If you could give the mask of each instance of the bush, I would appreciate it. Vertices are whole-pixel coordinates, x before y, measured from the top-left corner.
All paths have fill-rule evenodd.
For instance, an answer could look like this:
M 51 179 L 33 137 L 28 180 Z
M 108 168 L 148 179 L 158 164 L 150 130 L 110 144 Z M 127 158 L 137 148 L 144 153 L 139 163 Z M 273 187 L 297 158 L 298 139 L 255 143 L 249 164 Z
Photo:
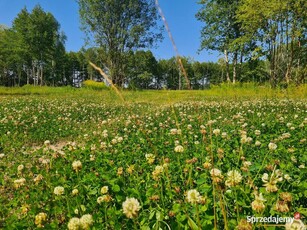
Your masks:
M 98 82 L 91 80 L 87 80 L 82 83 L 83 87 L 95 90 L 104 90 L 109 89 L 108 85 L 107 87 L 106 84 L 102 82 Z

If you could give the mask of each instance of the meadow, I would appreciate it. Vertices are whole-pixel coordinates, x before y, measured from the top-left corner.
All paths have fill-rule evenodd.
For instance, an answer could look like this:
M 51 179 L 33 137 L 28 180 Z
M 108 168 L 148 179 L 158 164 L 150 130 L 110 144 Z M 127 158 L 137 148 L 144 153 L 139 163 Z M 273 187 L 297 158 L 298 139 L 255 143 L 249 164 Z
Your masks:
M 264 229 L 286 229 L 302 229 L 307 215 L 307 132 L 307 89 L 304 85 L 298 88 L 274 89 L 249 85 L 233 87 L 223 85 L 202 91 L 121 91 L 122 99 L 112 90 L 36 87 L 0 88 L 0 229 L 7 229 L 166 229 L 237 229 L 241 230 Z M 299 212 L 302 220 L 297 219 L 289 223 L 251 223 L 247 217 L 292 217 Z

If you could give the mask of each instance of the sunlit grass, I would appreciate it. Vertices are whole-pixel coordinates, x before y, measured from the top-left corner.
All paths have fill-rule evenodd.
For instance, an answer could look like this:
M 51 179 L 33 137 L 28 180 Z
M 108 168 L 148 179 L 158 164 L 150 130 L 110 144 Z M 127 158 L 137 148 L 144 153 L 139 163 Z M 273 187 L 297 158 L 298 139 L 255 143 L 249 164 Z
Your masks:
M 252 85 L 236 86 L 224 85 L 203 91 L 121 91 L 123 102 L 113 90 L 93 90 L 85 88 L 77 89 L 69 87 L 55 88 L 40 87 L 0 88 L 0 115 L 0 229 L 33 229 L 41 227 L 48 229 L 92 229 L 215 229 L 233 229 L 244 226 L 248 229 L 266 229 L 260 223 L 252 225 L 246 222 L 247 216 L 293 216 L 296 211 L 307 216 L 306 203 L 307 160 L 306 153 L 306 87 L 273 90 L 268 87 L 256 88 Z M 274 229 L 285 229 L 282 225 Z

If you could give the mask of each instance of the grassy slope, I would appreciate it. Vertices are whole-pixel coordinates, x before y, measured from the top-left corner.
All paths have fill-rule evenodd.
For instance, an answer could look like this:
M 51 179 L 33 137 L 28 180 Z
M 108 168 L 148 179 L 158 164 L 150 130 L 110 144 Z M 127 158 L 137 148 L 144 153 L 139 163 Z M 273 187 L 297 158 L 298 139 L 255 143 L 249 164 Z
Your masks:
M 235 85 L 235 86 L 230 85 L 214 86 L 208 90 L 202 90 L 188 91 L 184 90 L 178 91 L 162 90 L 156 91 L 152 90 L 136 91 L 121 91 L 121 93 L 126 102 L 159 103 L 173 103 L 185 101 L 200 101 L 213 99 L 214 100 L 221 98 L 222 99 L 238 99 L 243 98 L 247 99 L 260 98 L 293 98 L 302 99 L 307 98 L 307 85 L 303 85 L 299 87 L 290 87 L 286 89 L 272 89 L 266 86 L 255 87 L 251 84 L 247 84 L 242 86 Z M 94 101 L 98 100 L 107 103 L 113 103 L 119 101 L 121 101 L 119 96 L 113 90 L 95 90 L 88 88 L 81 88 L 81 89 L 69 87 L 45 87 L 23 86 L 25 87 L 8 88 L 4 87 L 0 87 L 0 96 L 8 98 L 10 96 L 23 96 L 28 95 L 35 96 L 37 95 L 46 96 L 50 98 L 57 97 L 68 97 L 87 98 Z
M 185 202 L 184 192 L 193 187 L 209 198 L 200 214 L 200 219 L 209 222 L 201 229 L 212 229 L 213 205 L 212 186 L 209 171 L 204 169 L 203 165 L 210 153 L 221 151 L 215 161 L 226 177 L 226 173 L 234 168 L 239 170 L 241 165 L 238 159 L 243 152 L 247 160 L 253 162 L 250 171 L 244 173 L 244 179 L 236 193 L 227 193 L 221 190 L 219 194 L 223 195 L 230 214 L 227 220 L 230 229 L 234 229 L 238 221 L 253 213 L 249 205 L 254 200 L 253 189 L 248 186 L 248 177 L 256 178 L 255 184 L 265 196 L 267 208 L 263 216 L 271 216 L 275 202 L 279 200 L 279 193 L 266 193 L 261 179 L 262 173 L 267 172 L 265 168 L 266 164 L 276 164 L 285 174 L 289 173 L 294 182 L 278 183 L 279 192 L 290 191 L 293 197 L 291 212 L 286 214 L 292 217 L 293 211 L 307 212 L 305 206 L 306 171 L 298 166 L 307 162 L 304 157 L 304 127 L 299 127 L 304 120 L 306 93 L 306 86 L 284 90 L 273 90 L 263 87 L 214 87 L 210 90 L 200 91 L 128 91 L 121 92 L 126 101 L 124 105 L 114 91 L 101 91 L 86 89 L 39 87 L 26 87 L 18 88 L 0 88 L 0 148 L 0 153 L 5 154 L 0 162 L 0 229 L 35 229 L 35 216 L 41 212 L 47 213 L 48 218 L 44 223 L 46 229 L 67 229 L 68 219 L 88 213 L 93 215 L 96 229 L 132 229 L 132 222 L 122 214 L 122 203 L 126 197 L 136 197 L 142 204 L 139 220 L 153 228 L 155 219 L 149 219 L 149 213 L 167 216 L 166 222 L 174 229 L 187 228 L 192 223 L 184 218 L 188 216 L 197 222 L 198 216 L 192 206 Z M 169 178 L 165 177 L 162 181 L 171 181 L 173 187 L 167 183 L 161 184 L 161 189 L 155 189 L 158 184 L 151 175 L 156 165 L 163 165 L 165 157 L 170 157 Z M 216 120 L 212 127 L 228 133 L 229 138 L 225 139 L 211 134 L 211 126 L 206 126 L 209 134 L 200 134 L 199 125 L 206 125 L 209 120 Z M 100 193 L 100 187 L 108 185 L 113 200 L 103 208 L 96 201 Z M 246 121 L 248 133 L 253 139 L 251 144 L 240 144 L 240 130 Z M 144 157 L 145 153 L 156 153 L 156 161 L 154 165 L 149 165 Z M 65 186 L 65 195 L 57 198 L 53 193 L 55 186 Z M 180 141 L 186 150 L 183 154 L 174 153 L 175 141 Z M 83 167 L 79 174 L 73 171 L 72 163 L 76 160 L 81 160 Z M 184 135 L 170 135 L 170 129 L 177 127 L 175 120 L 179 123 Z M 276 139 L 279 151 L 268 151 L 268 143 Z M 22 177 L 26 178 L 26 185 L 16 189 L 14 181 Z M 45 149 L 44 140 L 50 140 L 56 151 Z M 32 179 L 40 173 L 44 179 L 36 185 Z M 291 139 L 277 140 L 285 132 L 291 133 Z M 295 151 L 292 155 L 297 156 L 299 165 L 290 160 L 290 151 Z M 116 144 L 108 145 L 118 137 L 125 137 L 124 141 Z M 125 175 L 120 177 L 116 174 L 119 167 L 124 167 Z M 243 211 L 235 213 L 235 203 L 237 199 Z M 134 175 L 126 174 L 131 165 L 136 165 Z M 222 213 L 218 212 L 218 226 L 223 226 Z M 71 190 L 78 187 L 80 195 L 72 197 Z M 192 165 L 186 162 L 195 156 L 199 161 Z M 150 200 L 156 194 L 160 196 L 161 202 Z M 253 143 L 259 139 L 263 144 L 259 148 Z M 109 133 L 107 138 L 101 137 L 105 128 Z M 262 130 L 260 137 L 253 134 L 256 129 Z M 26 166 L 20 173 L 16 168 L 21 164 Z M 168 105 L 178 102 L 186 102 L 177 107 Z M 106 142 L 109 147 L 101 149 L 101 141 Z M 169 210 L 175 213 L 175 217 L 168 217 Z M 195 145 L 195 133 L 201 142 Z M 61 157 L 57 151 L 61 149 L 66 154 Z M 97 154 L 96 160 L 90 160 L 89 156 Z M 41 163 L 46 159 L 51 159 L 50 164 Z M 182 188 L 178 195 L 173 188 Z M 76 140 L 77 146 L 66 142 Z M 185 173 L 184 168 L 190 169 L 190 173 Z M 81 215 L 74 213 L 77 208 Z M 86 210 L 82 212 L 81 203 Z M 279 122 L 283 116 L 284 122 Z M 191 129 L 186 128 L 191 125 Z

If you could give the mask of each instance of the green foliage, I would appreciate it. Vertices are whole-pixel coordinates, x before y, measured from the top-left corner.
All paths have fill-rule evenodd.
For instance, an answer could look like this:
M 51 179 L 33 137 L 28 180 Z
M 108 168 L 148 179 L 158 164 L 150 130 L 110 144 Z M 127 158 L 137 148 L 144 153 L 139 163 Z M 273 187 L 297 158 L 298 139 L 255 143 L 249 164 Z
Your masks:
M 91 80 L 87 80 L 82 83 L 83 87 L 95 90 L 105 90 L 110 88 L 106 86 L 104 82 L 98 82 Z
M 74 93 L 78 90 L 77 89 L 70 86 L 60 87 L 37 86 L 30 85 L 25 85 L 21 87 L 0 87 L 0 95 L 50 95 L 65 94 L 69 94 Z
M 306 51 L 307 27 L 307 18 L 306 11 L 302 10 L 307 7 L 306 1 L 302 0 L 297 1 L 289 0 L 282 1 L 276 0 L 269 1 L 263 0 L 222 1 L 218 0 L 204 0 L 199 2 L 202 6 L 196 17 L 200 21 L 206 23 L 201 31 L 201 49 L 217 50 L 225 55 L 225 69 L 227 81 L 230 81 L 230 73 L 232 72 L 234 82 L 238 80 L 241 81 L 246 79 L 251 73 L 245 74 L 245 67 L 248 65 L 253 65 L 258 62 L 260 64 L 251 69 L 253 80 L 258 79 L 262 81 L 269 79 L 272 86 L 274 87 L 279 84 L 299 84 L 304 83 L 304 75 L 300 70 L 305 67 L 307 63 L 304 59 Z M 268 63 L 265 67 L 261 64 L 262 60 Z M 230 65 L 228 60 L 232 60 L 232 65 Z
M 160 79 L 158 73 L 158 63 L 151 51 L 137 51 L 135 52 L 130 52 L 128 57 L 129 59 L 127 71 L 127 76 L 129 88 L 134 89 L 148 89 L 159 88 L 160 83 Z
M 295 1 L 291 0 L 281 1 L 276 0 L 272 1 L 256 0 L 257 1 L 246 0 L 241 3 L 238 9 L 236 17 L 242 25 L 241 30 L 244 31 L 245 37 L 258 45 L 253 51 L 252 55 L 254 59 L 265 56 L 269 63 L 270 82 L 274 86 L 284 81 L 286 84 L 297 83 L 303 83 L 301 76 L 298 78 L 293 70 L 302 65 L 306 66 L 307 62 L 302 61 L 303 55 L 305 48 L 302 44 L 306 44 L 307 32 L 306 28 L 307 20 L 306 12 L 300 10 L 307 7 L 306 1 Z
M 160 40 L 162 35 L 159 31 L 155 31 L 157 24 L 158 15 L 153 0 L 148 1 L 142 0 L 115 1 L 111 0 L 107 0 L 99 1 L 79 0 L 79 11 L 84 30 L 92 35 L 97 45 L 105 50 L 107 66 L 109 68 L 111 77 L 115 84 L 122 86 L 124 82 L 125 74 L 126 56 L 126 52 L 138 48 L 148 48 L 153 45 L 155 41 Z
M 11 86 L 28 84 L 41 85 L 49 83 L 54 85 L 63 79 L 61 76 L 63 67 L 65 51 L 64 44 L 66 38 L 64 34 L 59 31 L 60 27 L 59 24 L 51 13 L 47 13 L 38 5 L 33 8 L 32 12 L 28 12 L 26 8 L 22 9 L 13 22 L 12 28 L 0 32 L 0 54 L 1 58 L 0 67 L 0 78 L 2 85 Z
M 306 145 L 305 128 L 306 87 L 287 89 L 292 93 L 265 88 L 257 88 L 252 83 L 240 85 L 226 84 L 204 91 L 159 91 L 123 92 L 126 103 L 119 103 L 118 99 L 109 97 L 111 91 L 92 91 L 85 89 L 63 88 L 61 92 L 48 95 L 22 96 L 1 96 L 0 105 L 0 227 L 4 229 L 36 229 L 39 223 L 37 215 L 44 212 L 48 217 L 40 221 L 45 229 L 67 229 L 69 221 L 74 217 L 80 218 L 86 214 L 92 215 L 93 221 L 90 227 L 94 229 L 215 229 L 235 229 L 242 219 L 246 220 L 247 216 L 292 216 L 297 211 L 306 216 L 306 170 L 307 158 L 305 153 Z M 123 204 L 127 197 L 137 199 L 141 208 L 134 213 L 133 219 L 127 218 L 123 211 Z M 260 214 L 251 204 L 255 201 L 255 191 L 263 194 L 263 209 Z M 242 177 L 235 185 L 229 185 L 229 173 L 236 169 Z M 265 173 L 277 187 L 276 193 L 266 190 Z M 211 171 L 213 167 L 221 171 L 220 182 L 215 182 Z M 64 193 L 56 195 L 54 189 L 59 186 L 64 187 Z M 254 223 L 254 229 L 267 229 L 260 223 Z M 187 195 L 194 189 L 200 194 L 195 197 Z M 183 152 L 174 151 L 177 145 L 182 145 Z M 27 86 L 22 88 L 32 91 L 39 87 Z M 268 148 L 271 142 L 277 144 L 276 149 Z M 276 208 L 278 202 L 289 209 Z M 283 202 L 284 192 L 290 199 Z M 274 172 L 278 172 L 278 181 L 273 176 Z M 108 186 L 107 190 L 101 190 L 103 186 Z M 49 88 L 55 91 L 61 88 Z M 80 94 L 84 89 L 87 94 Z M 69 93 L 63 94 L 66 89 Z

